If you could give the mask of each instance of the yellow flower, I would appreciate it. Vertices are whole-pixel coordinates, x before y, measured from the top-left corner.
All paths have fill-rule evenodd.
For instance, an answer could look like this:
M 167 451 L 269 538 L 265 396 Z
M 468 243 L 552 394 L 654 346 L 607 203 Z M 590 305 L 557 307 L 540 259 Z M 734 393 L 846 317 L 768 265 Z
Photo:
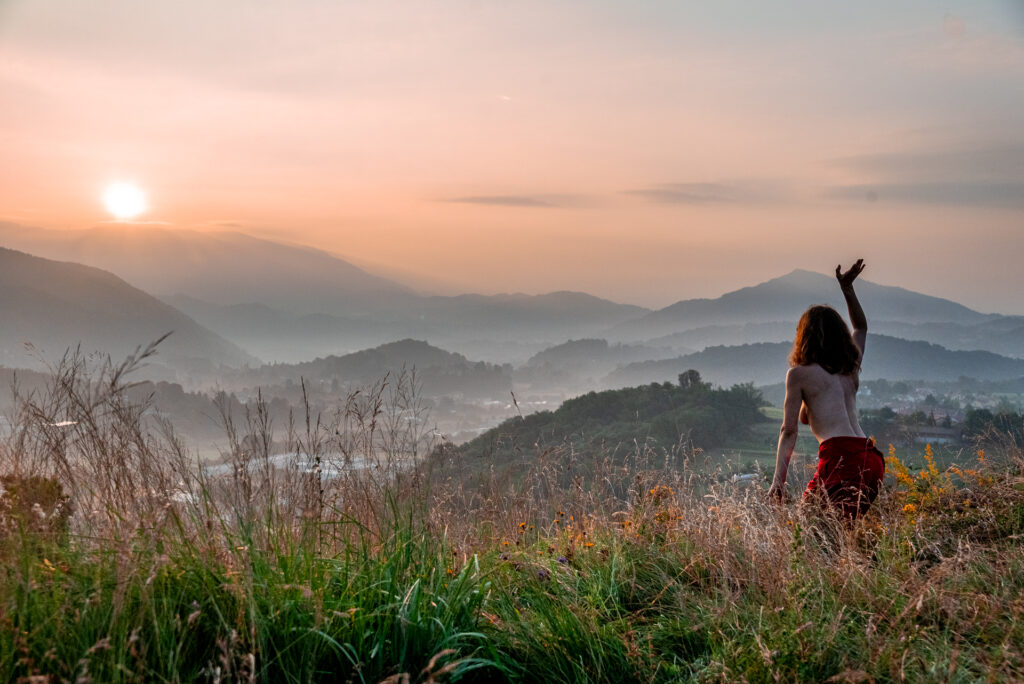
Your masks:
M 913 513 L 917 510 L 915 505 L 911 503 L 907 503 L 903 508 L 904 513 Z

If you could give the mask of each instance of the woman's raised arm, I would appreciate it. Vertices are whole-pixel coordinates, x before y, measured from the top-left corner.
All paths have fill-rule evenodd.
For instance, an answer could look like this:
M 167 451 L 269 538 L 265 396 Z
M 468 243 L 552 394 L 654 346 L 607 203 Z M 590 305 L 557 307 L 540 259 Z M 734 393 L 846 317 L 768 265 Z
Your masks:
M 863 259 L 859 259 L 847 272 L 842 272 L 841 265 L 837 265 L 836 276 L 846 301 L 850 318 L 853 328 L 853 339 L 863 358 L 866 341 L 866 336 L 868 327 L 866 317 L 854 290 L 853 283 L 864 269 L 865 265 Z

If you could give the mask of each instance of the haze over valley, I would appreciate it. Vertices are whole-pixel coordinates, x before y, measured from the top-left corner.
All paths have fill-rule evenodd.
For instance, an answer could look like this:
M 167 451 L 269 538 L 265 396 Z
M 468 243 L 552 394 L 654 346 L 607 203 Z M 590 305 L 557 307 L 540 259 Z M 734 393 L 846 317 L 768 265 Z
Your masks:
M 135 379 L 155 382 L 155 412 L 191 425 L 186 438 L 207 453 L 214 453 L 220 416 L 215 399 L 235 401 L 238 411 L 261 395 L 282 425 L 306 401 L 324 412 L 341 396 L 410 373 L 429 411 L 432 432 L 461 443 L 513 416 L 556 409 L 564 400 L 590 392 L 669 382 L 692 368 L 715 387 L 751 383 L 772 395 L 785 374 L 796 318 L 810 304 L 826 303 L 843 310 L 832 276 L 800 269 L 711 299 L 683 299 L 657 311 L 577 293 L 436 296 L 353 266 L 340 257 L 236 233 L 211 233 L 120 225 L 77 232 L 35 231 L 7 224 L 0 235 L 19 248 L 37 249 L 48 258 L 2 249 L 5 319 L 0 349 L 5 368 L 41 371 L 69 350 L 110 355 L 115 362 L 169 333 Z M 871 323 L 863 380 L 909 381 L 915 387 L 961 381 L 996 382 L 1024 378 L 1024 317 L 978 312 L 952 301 L 865 280 L 858 286 Z M 980 405 L 1021 401 L 1020 394 L 994 392 L 973 398 Z M 183 254 L 183 259 L 159 258 L 166 253 Z

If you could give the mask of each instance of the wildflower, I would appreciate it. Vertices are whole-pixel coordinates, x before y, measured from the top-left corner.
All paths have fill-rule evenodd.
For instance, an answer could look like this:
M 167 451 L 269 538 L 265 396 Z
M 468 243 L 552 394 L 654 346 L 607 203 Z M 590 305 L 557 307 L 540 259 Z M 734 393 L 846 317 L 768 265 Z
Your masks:
M 527 525 L 527 523 L 526 522 L 522 522 L 519 524 L 519 528 L 521 529 L 525 529 Z
M 559 557 L 556 561 L 562 564 L 568 563 L 567 562 L 567 558 L 563 556 L 564 557 Z
M 984 462 L 985 451 L 981 448 L 978 452 L 977 458 L 980 464 Z
M 509 541 L 505 540 L 502 542 L 503 546 L 507 546 L 509 545 Z
M 915 505 L 911 503 L 907 503 L 903 508 L 904 513 L 913 513 L 917 510 Z
M 594 546 L 594 543 L 589 541 L 584 543 L 584 546 L 588 548 Z
M 548 580 L 550 577 L 550 571 L 546 569 L 538 570 L 538 575 L 539 579 L 544 580 Z
M 927 477 L 932 478 L 937 478 L 939 474 L 934 461 L 932 449 L 930 444 L 926 444 L 925 453 L 925 459 L 927 463 L 928 471 Z M 924 473 L 921 474 L 924 478 Z

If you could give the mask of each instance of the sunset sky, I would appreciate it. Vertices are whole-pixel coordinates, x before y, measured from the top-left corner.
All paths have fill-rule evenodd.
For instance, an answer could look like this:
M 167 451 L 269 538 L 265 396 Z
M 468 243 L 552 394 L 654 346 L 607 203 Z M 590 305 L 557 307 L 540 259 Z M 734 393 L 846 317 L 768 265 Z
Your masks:
M 864 3 L 802 2 L 489 1 L 195 0 L 0 0 L 0 221 L 47 228 L 88 228 L 109 220 L 103 192 L 115 180 L 139 185 L 150 206 L 136 229 L 152 226 L 233 230 L 322 248 L 381 273 L 442 292 L 578 290 L 651 307 L 720 293 L 802 268 L 823 271 L 864 256 L 869 279 L 955 299 L 979 310 L 1024 313 L 1024 2 L 910 0 Z

